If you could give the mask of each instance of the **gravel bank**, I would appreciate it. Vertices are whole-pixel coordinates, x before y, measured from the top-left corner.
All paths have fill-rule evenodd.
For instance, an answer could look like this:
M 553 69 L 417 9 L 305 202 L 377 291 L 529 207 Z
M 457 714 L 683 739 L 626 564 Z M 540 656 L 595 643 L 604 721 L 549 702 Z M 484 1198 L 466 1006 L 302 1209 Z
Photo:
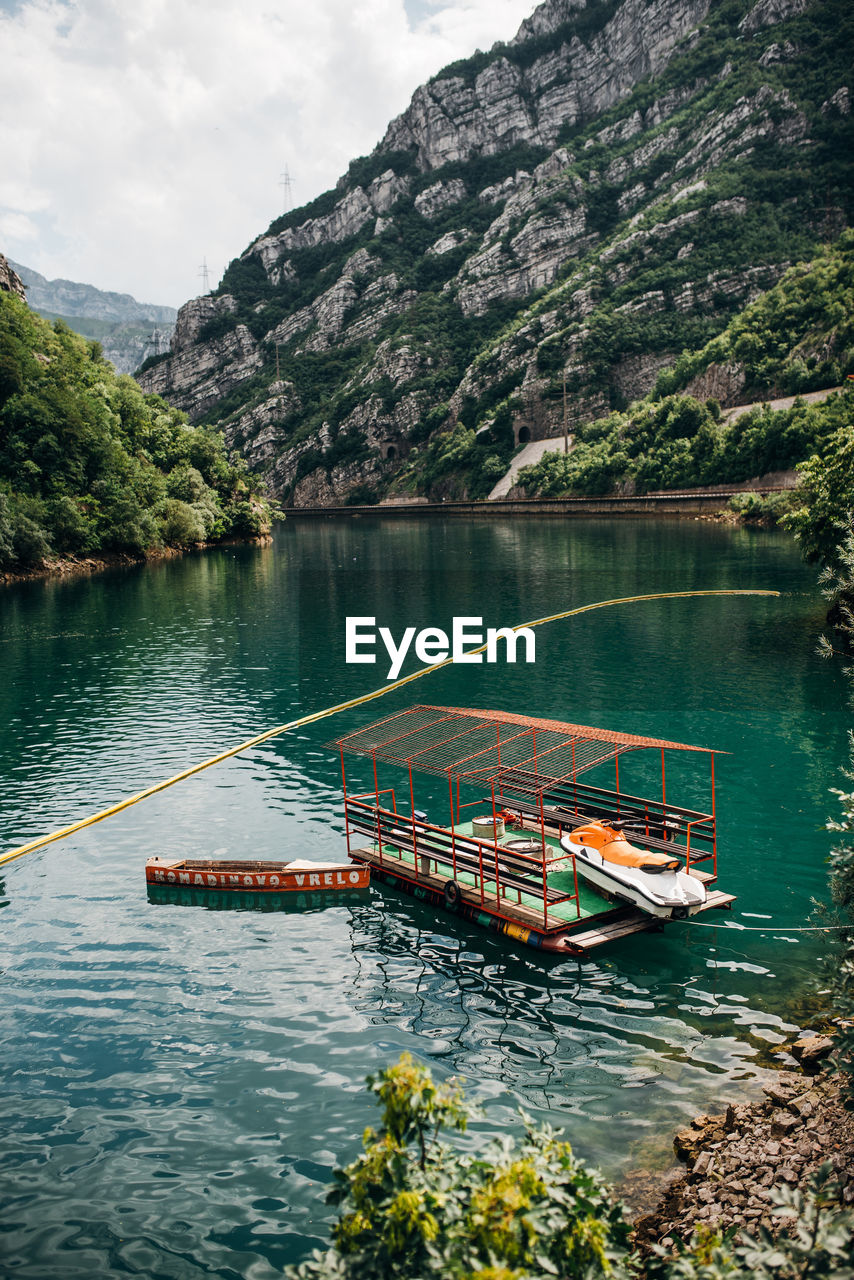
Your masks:
M 854 1112 L 846 1111 L 836 1077 L 826 1074 L 810 1076 L 794 1072 L 782 1072 L 763 1089 L 764 1100 L 751 1104 L 730 1104 L 722 1115 L 700 1115 L 674 1137 L 674 1149 L 687 1168 L 671 1182 L 656 1209 L 636 1222 L 636 1242 L 643 1252 L 656 1243 L 668 1246 L 676 1236 L 687 1242 L 698 1223 L 724 1230 L 733 1225 L 750 1229 L 775 1225 L 770 1212 L 772 1190 L 784 1184 L 804 1187 L 814 1169 L 830 1159 L 846 1205 L 854 1204 Z

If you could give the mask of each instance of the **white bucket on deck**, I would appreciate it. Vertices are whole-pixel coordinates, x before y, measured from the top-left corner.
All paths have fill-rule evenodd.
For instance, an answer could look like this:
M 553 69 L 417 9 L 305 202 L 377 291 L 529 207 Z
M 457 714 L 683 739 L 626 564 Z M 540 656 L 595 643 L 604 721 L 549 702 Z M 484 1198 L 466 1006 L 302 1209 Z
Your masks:
M 494 821 L 492 816 L 482 816 L 472 819 L 472 833 L 474 837 L 484 840 L 493 840 L 502 838 L 505 833 L 505 820 L 498 816 Z

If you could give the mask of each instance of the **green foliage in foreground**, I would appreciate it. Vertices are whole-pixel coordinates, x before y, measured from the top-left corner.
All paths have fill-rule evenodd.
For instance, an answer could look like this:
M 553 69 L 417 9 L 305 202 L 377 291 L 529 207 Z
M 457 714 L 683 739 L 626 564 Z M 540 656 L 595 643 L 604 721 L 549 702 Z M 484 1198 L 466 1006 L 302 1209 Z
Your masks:
M 165 545 L 184 547 L 229 536 L 255 537 L 269 520 L 269 510 L 256 496 L 244 464 L 229 461 L 220 433 L 188 425 L 185 416 L 154 396 L 145 396 L 131 377 L 118 375 L 101 357 L 100 346 L 73 333 L 61 320 L 52 327 L 14 296 L 0 292 L 0 569 L 33 566 L 54 554 L 86 555 L 107 550 L 143 553 Z
M 830 855 L 830 882 L 832 901 L 841 914 L 850 922 L 852 928 L 844 933 L 839 953 L 834 957 L 830 972 L 835 1013 L 840 1020 L 840 1026 L 835 1035 L 837 1065 L 844 1074 L 845 1086 L 849 1107 L 854 1110 L 854 842 L 854 792 L 835 791 L 841 806 L 841 818 L 828 822 L 828 828 L 843 837 Z M 854 780 L 854 772 L 849 771 L 848 778 Z
M 831 922 L 838 925 L 850 925 L 850 929 L 840 929 L 836 946 L 830 948 L 824 967 L 824 978 L 832 993 L 834 1010 L 839 1021 L 835 1037 L 835 1061 L 843 1076 L 849 1107 L 854 1110 L 854 791 L 833 788 L 832 792 L 838 799 L 841 811 L 839 818 L 827 822 L 827 829 L 839 836 L 829 857 L 829 880 L 831 907 Z M 840 654 L 840 645 L 846 645 L 849 655 L 854 649 L 854 517 L 849 512 L 849 526 L 837 552 L 835 563 L 824 570 L 820 578 L 825 595 L 831 606 L 829 618 L 835 624 L 836 636 L 833 643 L 823 636 L 818 649 L 822 656 L 831 658 Z M 845 777 L 854 783 L 854 735 L 850 736 L 851 757 Z M 847 676 L 854 677 L 854 670 L 848 668 Z
M 643 1270 L 648 1280 L 797 1280 L 834 1276 L 841 1280 L 851 1276 L 854 1265 L 854 1214 L 839 1209 L 839 1186 L 832 1181 L 832 1165 L 828 1161 L 814 1174 L 807 1193 L 786 1186 L 773 1193 L 775 1233 L 761 1227 L 756 1237 L 744 1234 L 737 1239 L 724 1238 L 706 1228 L 695 1233 L 691 1241 L 681 1246 L 675 1260 L 659 1248 L 655 1259 L 648 1261 Z
M 761 1228 L 757 1236 L 724 1237 L 703 1227 L 672 1256 L 659 1247 L 648 1260 L 628 1253 L 630 1226 L 620 1205 L 612 1200 L 602 1179 L 574 1159 L 569 1145 L 548 1128 L 528 1129 L 518 1145 L 505 1136 L 479 1154 L 466 1154 L 441 1140 L 442 1129 L 464 1130 L 473 1110 L 464 1100 L 458 1082 L 439 1084 L 405 1052 L 397 1063 L 367 1080 L 384 1109 L 381 1131 L 366 1130 L 363 1154 L 337 1174 L 328 1201 L 341 1206 L 331 1249 L 285 1271 L 289 1280 L 436 1280 L 591 1280 L 598 1276 L 660 1280 L 797 1280 L 820 1276 L 850 1277 L 854 1263 L 854 1214 L 839 1208 L 839 1187 L 831 1181 L 831 1164 L 822 1165 L 806 1194 L 785 1186 L 773 1195 L 779 1233 Z
M 342 1207 L 331 1250 L 287 1271 L 292 1280 L 321 1280 L 337 1276 L 361 1280 L 419 1277 L 514 1280 L 537 1276 L 586 1277 L 623 1274 L 629 1229 L 620 1206 L 611 1203 L 602 1180 L 574 1159 L 569 1146 L 548 1129 L 530 1129 L 518 1146 L 505 1137 L 480 1155 L 463 1153 L 439 1139 L 443 1128 L 464 1129 L 471 1114 L 456 1083 L 438 1084 L 405 1053 L 397 1064 L 369 1079 L 369 1086 L 384 1106 L 382 1130 L 365 1132 L 363 1155 L 339 1172 L 329 1199 Z
M 848 420 L 835 431 L 819 440 L 815 452 L 798 467 L 800 478 L 800 506 L 781 522 L 793 531 L 806 558 L 832 567 L 841 566 L 846 557 L 846 534 L 850 535 L 854 505 L 854 387 L 845 395 L 849 405 Z

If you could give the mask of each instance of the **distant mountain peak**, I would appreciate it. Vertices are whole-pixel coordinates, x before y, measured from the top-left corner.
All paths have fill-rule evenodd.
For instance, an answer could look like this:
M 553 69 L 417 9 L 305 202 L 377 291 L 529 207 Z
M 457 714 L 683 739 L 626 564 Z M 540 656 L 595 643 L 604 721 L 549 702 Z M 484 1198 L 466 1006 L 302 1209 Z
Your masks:
M 570 20 L 580 11 L 587 7 L 587 0 L 545 0 L 521 24 L 516 35 L 509 43 L 514 46 L 521 44 L 530 39 L 549 35 L 556 31 L 562 24 Z
M 50 280 L 33 269 L 10 260 L 10 264 L 23 281 L 30 306 L 35 310 L 48 312 L 66 317 L 83 317 L 118 323 L 148 323 L 165 325 L 174 323 L 177 312 L 175 308 L 163 305 L 140 303 L 130 294 L 102 290 L 92 285 L 61 278 Z

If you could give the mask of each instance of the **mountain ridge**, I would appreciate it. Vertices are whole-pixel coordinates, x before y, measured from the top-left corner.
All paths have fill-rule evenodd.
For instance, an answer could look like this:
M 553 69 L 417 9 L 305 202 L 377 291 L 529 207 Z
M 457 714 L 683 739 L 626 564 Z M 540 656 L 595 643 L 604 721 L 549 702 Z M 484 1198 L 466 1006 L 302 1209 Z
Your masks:
M 119 372 L 131 373 L 138 367 L 150 350 L 152 343 L 152 329 L 158 329 L 157 344 L 168 344 L 174 327 L 178 310 L 167 305 L 140 303 L 130 294 L 102 290 L 90 284 L 61 278 L 49 280 L 40 273 L 22 264 L 9 261 L 23 282 L 30 307 L 48 320 L 61 319 L 82 336 L 100 341 L 105 356 Z
M 853 21 L 842 0 L 716 0 L 627 0 L 583 6 L 549 0 L 522 24 L 515 40 L 445 70 L 419 89 L 370 155 L 354 161 L 335 189 L 273 223 L 232 262 L 216 292 L 181 308 L 171 353 L 140 371 L 140 381 L 198 419 L 219 425 L 280 498 L 299 504 L 375 499 L 396 492 L 485 497 L 520 441 L 562 431 L 562 383 L 566 377 L 572 421 L 589 421 L 644 394 L 684 348 L 701 347 L 744 306 L 851 221 L 853 183 L 846 41 Z M 606 54 L 613 71 L 589 118 L 578 112 L 580 85 L 596 85 Z M 449 102 L 437 134 L 423 104 Z M 522 75 L 543 94 L 518 104 Z M 551 148 L 544 143 L 542 103 L 548 93 Z M 500 102 L 501 121 L 485 121 Z
M 102 290 L 90 284 L 61 278 L 50 280 L 35 270 L 10 259 L 9 263 L 23 280 L 32 309 L 39 311 L 46 310 L 74 317 L 78 316 L 120 322 L 140 321 L 162 324 L 174 322 L 178 311 L 172 306 L 141 303 L 130 294 Z

